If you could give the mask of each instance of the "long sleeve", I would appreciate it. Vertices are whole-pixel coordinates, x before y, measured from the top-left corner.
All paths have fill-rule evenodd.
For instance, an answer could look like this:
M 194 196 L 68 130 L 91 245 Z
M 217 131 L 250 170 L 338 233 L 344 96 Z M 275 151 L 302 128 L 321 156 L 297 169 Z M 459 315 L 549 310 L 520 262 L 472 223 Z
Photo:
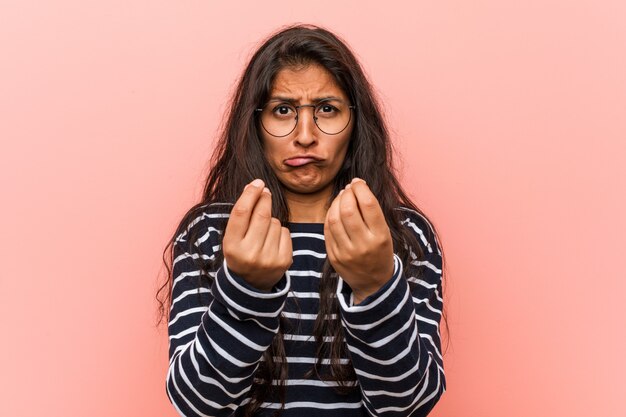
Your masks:
M 402 209 L 406 219 L 401 223 L 415 234 L 426 255 L 425 260 L 418 260 L 413 253 L 410 265 L 403 265 L 399 257 L 395 255 L 394 274 L 390 281 L 377 292 L 358 305 L 352 306 L 350 302 L 351 293 L 347 285 L 340 278 L 337 292 L 341 308 L 341 317 L 347 344 L 361 389 L 364 406 L 372 416 L 426 416 L 445 391 L 445 381 L 439 328 L 443 306 L 442 293 L 442 262 L 440 249 L 435 235 L 427 220 L 412 210 Z
M 176 239 L 174 247 L 172 302 L 168 326 L 170 363 L 167 375 L 166 389 L 170 400 L 181 416 L 227 416 L 247 401 L 254 374 L 263 355 L 271 343 L 279 327 L 279 317 L 284 305 L 290 285 L 289 273 L 285 275 L 271 293 L 263 293 L 250 286 L 241 278 L 229 271 L 225 261 L 217 270 L 207 272 L 213 279 L 211 284 L 194 262 L 194 258 L 212 259 L 220 248 L 218 238 L 222 232 L 212 225 L 212 218 L 228 216 L 203 213 Z M 198 237 L 191 246 L 187 241 L 193 229 L 198 229 Z M 196 249 L 190 253 L 186 250 L 190 246 Z

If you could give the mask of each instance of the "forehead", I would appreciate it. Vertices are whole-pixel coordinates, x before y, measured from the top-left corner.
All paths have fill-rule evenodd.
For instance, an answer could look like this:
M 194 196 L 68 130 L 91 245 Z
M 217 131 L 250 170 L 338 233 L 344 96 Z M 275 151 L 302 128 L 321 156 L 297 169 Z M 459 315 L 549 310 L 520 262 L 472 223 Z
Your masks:
M 315 64 L 310 64 L 303 67 L 287 67 L 282 69 L 278 72 L 274 81 L 270 95 L 288 96 L 295 99 L 299 99 L 328 96 L 334 96 L 346 98 L 345 94 L 339 86 L 331 73 L 322 66 Z

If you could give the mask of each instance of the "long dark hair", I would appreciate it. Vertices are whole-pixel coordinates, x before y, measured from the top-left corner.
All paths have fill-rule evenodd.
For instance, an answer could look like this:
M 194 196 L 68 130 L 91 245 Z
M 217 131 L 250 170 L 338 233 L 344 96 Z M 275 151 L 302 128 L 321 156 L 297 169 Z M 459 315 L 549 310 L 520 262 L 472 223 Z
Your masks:
M 213 202 L 235 203 L 246 184 L 256 178 L 261 178 L 272 192 L 272 213 L 285 227 L 289 219 L 289 209 L 280 183 L 265 158 L 257 120 L 253 111 L 269 99 L 275 77 L 281 69 L 316 64 L 330 72 L 356 108 L 354 126 L 343 165 L 334 180 L 333 199 L 355 176 L 364 179 L 380 203 L 392 236 L 394 249 L 405 265 L 409 264 L 412 248 L 419 259 L 424 257 L 416 238 L 401 225 L 403 213 L 396 209 L 401 206 L 414 210 L 426 218 L 406 194 L 396 178 L 392 161 L 393 150 L 388 131 L 372 87 L 352 51 L 338 36 L 323 28 L 311 25 L 294 25 L 282 29 L 270 36 L 254 53 L 240 79 L 234 92 L 217 145 L 211 159 L 211 168 L 205 183 L 202 200 L 187 212 L 164 250 L 163 259 L 168 272 L 168 278 L 158 291 L 160 321 L 167 317 L 171 301 L 172 279 L 171 275 L 173 242 L 202 211 L 210 210 Z M 337 279 L 331 264 L 326 259 L 320 285 L 320 307 L 314 327 L 314 334 L 317 345 L 317 362 L 310 371 L 323 379 L 330 379 L 339 382 L 338 390 L 345 392 L 355 388 L 348 382 L 356 378 L 351 364 L 340 364 L 340 357 L 348 357 L 340 320 L 324 320 L 331 314 L 339 314 L 338 300 L 333 295 L 337 286 Z M 278 395 L 284 407 L 287 370 L 282 334 L 285 324 L 281 320 L 281 329 L 260 364 L 251 393 L 251 401 L 245 405 L 244 415 L 251 416 L 275 388 L 271 380 L 279 380 Z M 223 257 L 220 250 L 214 260 L 197 259 L 199 267 L 205 272 L 222 263 Z M 330 375 L 320 375 L 321 363 L 324 358 L 330 359 Z M 332 343 L 323 343 L 324 336 L 332 336 Z M 191 246 L 196 239 L 192 237 L 186 240 Z M 210 279 L 209 274 L 201 274 L 201 279 Z

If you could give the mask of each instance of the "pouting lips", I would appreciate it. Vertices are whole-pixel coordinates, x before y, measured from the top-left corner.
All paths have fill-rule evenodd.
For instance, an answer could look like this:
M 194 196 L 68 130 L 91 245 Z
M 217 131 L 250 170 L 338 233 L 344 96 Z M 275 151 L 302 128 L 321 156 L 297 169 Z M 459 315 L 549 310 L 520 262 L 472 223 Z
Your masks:
M 297 157 L 299 158 L 294 158 L 286 160 L 285 164 L 293 167 L 297 167 L 302 166 L 309 163 L 317 161 L 316 159 L 308 157 Z

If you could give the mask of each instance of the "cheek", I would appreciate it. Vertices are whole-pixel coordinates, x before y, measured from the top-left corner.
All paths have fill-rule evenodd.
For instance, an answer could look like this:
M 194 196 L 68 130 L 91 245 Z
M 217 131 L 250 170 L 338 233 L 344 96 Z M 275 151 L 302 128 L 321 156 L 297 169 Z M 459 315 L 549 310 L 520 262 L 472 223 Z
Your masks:
M 349 145 L 350 141 L 350 137 L 349 136 L 343 140 L 338 144 L 334 150 L 335 155 L 337 155 L 337 159 L 342 165 L 345 158 L 345 156 L 347 152 Z
M 270 162 L 273 166 L 273 162 L 280 156 L 278 156 L 279 150 L 276 146 L 276 145 L 271 143 L 271 141 L 264 140 L 262 146 L 263 146 L 263 150 L 265 157 L 269 163 Z
M 281 172 L 285 170 L 285 168 L 282 163 L 285 156 L 281 151 L 281 147 L 271 143 L 267 142 L 264 146 L 264 155 L 267 162 L 272 171 L 277 175 L 281 175 Z

